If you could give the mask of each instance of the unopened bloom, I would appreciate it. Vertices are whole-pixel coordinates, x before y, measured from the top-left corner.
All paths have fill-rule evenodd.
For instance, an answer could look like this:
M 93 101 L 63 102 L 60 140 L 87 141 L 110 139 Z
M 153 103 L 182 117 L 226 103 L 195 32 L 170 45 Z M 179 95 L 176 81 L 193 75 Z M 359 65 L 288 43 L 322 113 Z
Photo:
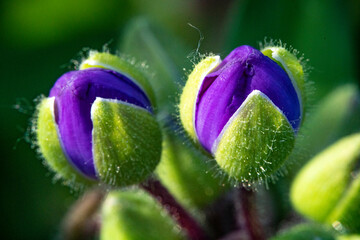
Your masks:
M 125 185 L 135 183 L 142 180 L 153 171 L 160 159 L 161 145 L 161 135 L 159 127 L 153 115 L 152 102 L 141 84 L 133 80 L 131 72 L 124 72 L 122 60 L 107 53 L 96 53 L 99 58 L 95 66 L 86 66 L 82 65 L 81 70 L 73 71 L 66 73 L 59 78 L 51 90 L 48 98 L 46 98 L 39 104 L 36 134 L 40 151 L 50 166 L 62 177 L 68 180 L 76 180 L 83 178 L 90 180 L 97 180 L 114 185 Z M 104 58 L 113 60 L 105 65 Z
M 263 49 L 263 53 L 249 46 L 241 46 L 234 50 L 222 61 L 219 56 L 211 56 L 204 59 L 198 64 L 190 75 L 182 94 L 180 102 L 180 116 L 184 127 L 191 137 L 201 144 L 204 149 L 214 156 L 220 167 L 232 177 L 243 182 L 252 182 L 259 179 L 264 179 L 280 168 L 292 149 L 294 144 L 295 136 L 302 121 L 303 111 L 303 100 L 302 96 L 303 80 L 303 73 L 301 64 L 293 55 L 284 49 L 275 47 Z
M 326 223 L 333 226 L 337 230 L 343 233 L 360 233 L 360 204 L 360 173 L 359 169 L 360 163 L 360 132 L 343 138 L 338 141 L 317 155 L 304 166 L 293 181 L 290 194 L 292 203 L 296 210 L 305 216 L 319 222 Z

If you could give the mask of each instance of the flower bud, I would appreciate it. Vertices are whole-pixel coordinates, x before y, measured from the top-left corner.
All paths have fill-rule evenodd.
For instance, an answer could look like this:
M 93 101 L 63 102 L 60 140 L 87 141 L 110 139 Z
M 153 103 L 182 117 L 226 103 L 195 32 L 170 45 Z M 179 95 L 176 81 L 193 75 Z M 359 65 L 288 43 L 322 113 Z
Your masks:
M 116 191 L 109 193 L 109 194 L 103 204 L 102 211 L 102 223 L 100 237 L 101 240 L 123 239 L 149 239 L 160 240 L 164 239 L 175 240 L 185 239 L 185 237 L 176 226 L 175 222 L 165 209 L 162 208 L 157 201 L 143 191 L 139 190 L 131 190 L 129 191 Z
M 360 156 L 360 134 L 355 134 L 344 138 L 334 144 L 316 156 L 308 163 L 303 167 L 296 177 L 291 188 L 291 200 L 296 210 L 307 217 L 320 222 L 331 224 L 334 228 L 342 233 L 353 232 L 360 233 L 360 224 L 358 220 L 360 219 L 360 176 L 359 172 Z
M 68 180 L 77 180 L 83 178 L 90 180 L 99 180 L 108 184 L 120 186 L 140 182 L 153 171 L 160 159 L 161 145 L 161 133 L 158 124 L 153 116 L 153 110 L 151 101 L 141 85 L 133 80 L 130 72 L 126 72 L 120 59 L 107 53 L 102 54 L 113 61 L 112 64 L 117 63 L 120 67 L 115 67 L 100 61 L 91 68 L 84 67 L 80 70 L 66 73 L 58 79 L 50 92 L 49 97 L 44 99 L 39 105 L 36 131 L 39 149 L 49 165 L 54 170 L 62 177 Z
M 201 144 L 203 148 L 213 155 L 220 166 L 228 175 L 242 182 L 253 182 L 260 179 L 265 179 L 281 167 L 293 148 L 295 135 L 298 130 L 302 120 L 303 112 L 302 85 L 298 83 L 298 79 L 302 79 L 303 75 L 301 65 L 294 56 L 285 50 L 281 49 L 285 56 L 275 61 L 250 46 L 242 46 L 233 50 L 222 62 L 219 56 L 211 56 L 204 59 L 196 66 L 188 79 L 180 100 L 180 117 L 185 129 L 191 137 Z M 294 67 L 293 62 L 299 64 Z M 264 52 L 269 53 L 270 49 Z

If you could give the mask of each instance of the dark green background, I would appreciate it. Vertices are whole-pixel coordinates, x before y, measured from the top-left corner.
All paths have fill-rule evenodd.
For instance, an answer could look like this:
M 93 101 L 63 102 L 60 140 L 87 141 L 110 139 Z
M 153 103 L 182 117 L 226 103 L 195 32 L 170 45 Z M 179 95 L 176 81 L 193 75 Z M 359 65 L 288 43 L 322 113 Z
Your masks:
M 161 30 L 155 36 L 163 31 L 182 43 L 184 50 L 177 57 L 183 60 L 184 66 L 179 66 L 180 80 L 185 78 L 185 73 L 182 69 L 192 65 L 186 56 L 196 49 L 199 38 L 198 32 L 187 24 L 190 23 L 200 29 L 204 37 L 200 50 L 203 53 L 213 52 L 224 56 L 238 45 L 248 44 L 257 47 L 265 38 L 280 39 L 302 52 L 312 68 L 310 78 L 314 84 L 313 104 L 337 86 L 347 82 L 356 82 L 359 77 L 359 0 L 340 1 L 308 0 L 245 1 L 167 0 L 108 1 L 90 0 L 10 0 L 1 2 L 0 29 L 1 82 L 0 93 L 0 142 L 2 156 L 1 193 L 0 211 L 2 239 L 47 239 L 55 238 L 63 215 L 78 195 L 59 183 L 54 183 L 52 174 L 43 166 L 42 162 L 27 140 L 30 121 L 35 105 L 33 100 L 41 94 L 47 94 L 55 80 L 63 73 L 74 67 L 71 60 L 79 60 L 87 48 L 101 50 L 106 43 L 113 52 L 122 45 L 121 41 L 126 38 L 123 32 L 129 32 L 128 25 L 133 19 L 140 16 L 148 19 Z

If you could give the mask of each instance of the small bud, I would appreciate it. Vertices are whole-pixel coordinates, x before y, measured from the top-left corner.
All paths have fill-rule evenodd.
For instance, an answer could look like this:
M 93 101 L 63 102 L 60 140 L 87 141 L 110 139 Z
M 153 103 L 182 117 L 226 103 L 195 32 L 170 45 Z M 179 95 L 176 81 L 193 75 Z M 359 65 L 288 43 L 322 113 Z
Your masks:
M 161 133 L 158 124 L 153 116 L 153 108 L 150 100 L 140 85 L 131 79 L 130 74 L 104 68 L 106 61 L 102 66 L 99 62 L 96 66 L 66 73 L 58 79 L 51 91 L 49 97 L 44 99 L 39 106 L 36 133 L 40 151 L 52 169 L 65 179 L 77 181 L 80 176 L 88 180 L 95 181 L 99 180 L 107 184 L 119 186 L 133 184 L 143 180 L 154 170 L 160 158 L 161 148 Z M 118 58 L 109 54 L 102 53 L 115 63 Z M 122 67 L 120 59 L 118 63 Z
M 100 237 L 101 240 L 123 239 L 131 239 L 138 240 L 147 239 L 160 240 L 164 239 L 175 240 L 185 239 L 185 237 L 176 226 L 175 222 L 165 209 L 162 208 L 156 200 L 141 190 L 131 190 L 129 191 L 114 191 L 109 194 L 103 204 L 102 211 L 102 223 Z
M 359 172 L 360 156 L 360 133 L 343 138 L 313 158 L 310 162 L 306 164 L 298 174 L 293 183 L 291 189 L 291 200 L 296 210 L 307 217 L 320 222 L 330 224 L 337 230 L 342 233 L 353 232 L 360 232 L 360 224 L 358 220 L 360 219 L 360 176 Z
M 301 81 L 303 73 L 299 69 L 301 65 L 292 54 L 283 49 L 279 51 L 287 57 L 275 61 L 250 46 L 242 46 L 233 50 L 222 62 L 219 56 L 211 56 L 204 59 L 196 66 L 188 79 L 180 100 L 180 118 L 185 129 L 191 137 L 201 144 L 203 148 L 213 155 L 220 166 L 227 174 L 239 181 L 248 183 L 267 178 L 281 167 L 293 148 L 296 134 L 302 121 L 303 111 L 302 87 Z M 294 61 L 300 65 L 293 67 Z

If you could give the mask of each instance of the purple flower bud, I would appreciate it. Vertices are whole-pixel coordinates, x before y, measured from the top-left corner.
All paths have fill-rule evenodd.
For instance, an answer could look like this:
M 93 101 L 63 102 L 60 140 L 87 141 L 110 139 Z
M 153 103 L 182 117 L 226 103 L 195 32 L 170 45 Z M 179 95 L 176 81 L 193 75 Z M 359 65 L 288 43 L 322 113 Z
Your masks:
M 189 135 L 214 157 L 221 168 L 231 177 L 244 183 L 250 184 L 258 180 L 264 180 L 280 169 L 294 147 L 295 137 L 303 118 L 304 82 L 304 76 L 302 64 L 292 53 L 281 47 L 267 47 L 261 52 L 249 46 L 242 46 L 233 50 L 222 62 L 219 56 L 209 56 L 198 63 L 190 75 L 182 93 L 179 106 L 181 122 Z
M 59 138 L 64 152 L 71 164 L 87 177 L 96 179 L 96 173 L 93 156 L 92 145 L 92 132 L 93 126 L 91 118 L 91 107 L 96 98 L 99 97 L 106 99 L 114 99 L 133 104 L 151 111 L 151 105 L 149 100 L 142 90 L 127 77 L 115 71 L 98 68 L 92 68 L 84 70 L 68 72 L 59 78 L 50 92 L 49 97 L 55 97 L 54 113 L 55 121 L 57 125 Z
M 265 56 L 259 51 L 249 46 L 241 46 L 232 51 L 212 72 L 205 77 L 201 85 L 196 102 L 195 111 L 195 129 L 199 141 L 207 151 L 212 152 L 215 141 L 229 120 L 247 98 L 255 89 L 266 95 L 283 113 L 287 118 L 296 133 L 301 121 L 301 105 L 295 89 L 288 75 L 276 62 Z

